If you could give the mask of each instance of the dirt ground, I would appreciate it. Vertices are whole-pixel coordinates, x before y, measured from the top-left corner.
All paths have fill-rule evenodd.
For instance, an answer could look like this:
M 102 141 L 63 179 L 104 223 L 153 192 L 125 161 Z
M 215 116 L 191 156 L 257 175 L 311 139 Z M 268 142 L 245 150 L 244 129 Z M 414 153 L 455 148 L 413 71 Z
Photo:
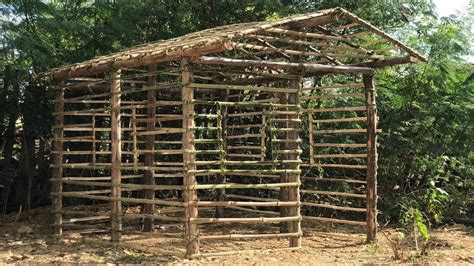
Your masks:
M 116 246 L 109 244 L 109 234 L 93 234 L 82 236 L 77 233 L 67 234 L 60 239 L 53 238 L 50 233 L 48 209 L 38 209 L 19 215 L 12 214 L 6 217 L 0 227 L 0 263 L 150 263 L 173 264 L 246 264 L 274 264 L 357 263 L 390 263 L 409 262 L 474 264 L 474 228 L 461 225 L 452 225 L 431 231 L 431 240 L 427 255 L 415 256 L 412 247 L 404 247 L 405 253 L 403 260 L 395 259 L 388 237 L 393 237 L 397 230 L 393 228 L 384 229 L 384 234 L 379 233 L 377 244 L 366 244 L 364 234 L 361 229 L 319 224 L 304 224 L 304 236 L 301 250 L 270 250 L 270 248 L 280 248 L 288 246 L 288 240 L 268 239 L 245 241 L 222 241 L 202 242 L 201 252 L 213 252 L 235 250 L 246 250 L 265 249 L 261 251 L 243 251 L 238 254 L 224 256 L 183 259 L 184 243 L 183 237 L 155 237 L 149 234 L 140 235 L 125 233 L 123 244 Z M 157 229 L 156 235 L 174 235 L 184 229 L 163 227 Z M 241 233 L 247 229 L 247 224 L 232 228 L 232 233 Z M 269 227 L 261 227 L 256 230 L 267 233 Z M 209 228 L 207 232 L 219 230 L 219 226 Z

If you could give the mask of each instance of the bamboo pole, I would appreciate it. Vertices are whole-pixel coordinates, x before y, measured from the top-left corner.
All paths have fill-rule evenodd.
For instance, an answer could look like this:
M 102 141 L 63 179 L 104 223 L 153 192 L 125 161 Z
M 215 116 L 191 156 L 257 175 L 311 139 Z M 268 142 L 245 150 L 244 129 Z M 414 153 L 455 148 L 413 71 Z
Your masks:
M 298 40 L 293 39 L 289 37 L 276 37 L 264 35 L 250 35 L 246 36 L 246 38 L 255 39 L 260 39 L 272 42 L 282 42 L 292 44 L 296 44 L 300 46 L 313 47 L 325 47 L 329 48 L 323 50 L 330 50 L 328 49 L 334 47 L 334 44 L 329 43 L 324 41 L 325 42 L 314 42 Z M 338 46 L 336 51 L 352 51 L 361 53 L 360 49 L 351 47 L 342 46 Z M 297 49 L 301 51 L 301 48 Z
M 409 56 L 403 56 L 401 57 L 397 57 L 374 61 L 372 62 L 367 62 L 363 63 L 353 64 L 352 65 L 356 66 L 360 66 L 376 68 L 382 68 L 403 64 L 407 64 L 416 63 L 420 61 L 417 57 Z
M 317 86 L 304 87 L 303 86 L 302 91 L 315 90 L 331 90 L 348 89 L 357 88 L 361 88 L 365 85 L 362 83 L 355 83 L 351 84 L 339 84 L 335 85 Z
M 344 164 L 329 164 L 317 163 L 313 165 L 313 167 L 332 168 L 339 168 L 356 169 L 367 169 L 367 167 L 366 165 L 362 165 Z M 303 164 L 300 166 L 310 166 L 309 164 L 305 165 Z
M 329 147 L 348 148 L 366 148 L 368 144 L 364 143 L 363 144 L 357 143 L 315 143 L 314 146 L 317 147 Z
M 196 191 L 190 187 L 196 185 L 196 177 L 194 172 L 196 171 L 195 158 L 194 131 L 191 129 L 195 126 L 195 122 L 193 116 L 195 112 L 193 103 L 194 97 L 194 89 L 190 85 L 193 80 L 193 75 L 190 63 L 189 58 L 183 56 L 182 61 L 182 74 L 181 78 L 182 86 L 181 90 L 183 105 L 183 129 L 185 130 L 182 136 L 183 148 L 184 149 L 183 160 L 186 174 L 184 177 L 183 185 L 187 187 L 184 194 L 184 200 L 188 205 L 186 208 L 186 216 L 188 220 L 186 223 L 186 234 L 187 238 L 186 251 L 186 256 L 189 257 L 199 253 L 199 240 L 196 236 L 198 233 L 198 225 L 192 222 L 193 220 L 198 219 L 198 209 L 196 205 L 192 205 L 198 200 Z
M 137 128 L 135 120 L 136 120 L 136 108 L 132 108 L 132 117 L 131 121 L 132 125 L 132 131 L 131 136 L 132 134 L 132 139 L 133 153 L 132 151 L 133 159 L 133 165 L 134 167 L 138 167 L 138 159 L 139 155 L 138 152 L 137 133 Z
M 239 188 L 243 189 L 247 188 L 252 189 L 268 189 L 288 187 L 297 187 L 301 184 L 298 182 L 283 182 L 281 183 L 275 183 L 253 184 L 242 184 L 238 183 L 234 184 L 229 183 L 225 184 L 206 184 L 194 185 L 189 188 L 191 189 L 202 189 L 223 188 Z
M 147 120 L 147 131 L 155 131 L 156 107 L 156 92 L 152 90 L 147 92 Z M 146 148 L 149 152 L 145 153 L 145 166 L 153 167 L 154 163 L 154 152 L 153 152 L 155 144 L 155 135 L 146 135 Z M 144 184 L 149 185 L 155 185 L 154 170 L 149 169 L 144 172 Z M 149 232 L 153 231 L 154 223 L 154 217 L 149 216 L 144 219 L 143 227 L 144 231 Z M 155 206 L 152 204 L 145 204 L 144 206 L 143 213 L 147 215 L 153 215 Z M 144 190 L 144 195 L 145 199 L 154 200 L 155 196 L 155 191 L 151 189 Z M 148 77 L 147 87 L 148 86 L 152 87 L 156 85 L 156 76 L 153 75 Z M 148 72 L 156 72 L 156 65 L 153 64 L 148 66 Z
M 367 117 L 349 117 L 351 118 L 346 118 L 328 119 L 322 119 L 314 120 L 315 123 L 331 123 L 348 122 L 354 122 L 363 121 L 367 121 Z
M 262 136 L 260 142 L 260 157 L 261 155 L 260 161 L 263 162 L 265 161 L 266 148 L 265 144 L 266 134 L 266 116 L 267 116 L 264 112 L 262 115 L 262 121 L 259 132 L 260 132 L 261 136 Z
M 322 222 L 327 223 L 337 223 L 353 225 L 361 226 L 365 226 L 366 224 L 365 222 L 361 221 L 356 221 L 340 219 L 328 218 L 322 217 L 304 216 L 303 215 L 303 220 L 314 221 Z
M 52 164 L 61 166 L 52 169 L 52 178 L 56 180 L 52 185 L 52 193 L 62 193 L 63 187 L 61 180 L 63 176 L 63 168 L 61 167 L 63 163 L 63 157 L 61 153 L 52 153 Z M 58 194 L 58 195 L 52 197 L 52 203 L 54 214 L 53 229 L 53 233 L 57 235 L 62 235 L 62 212 L 61 214 L 62 206 L 62 196 Z M 55 139 L 52 144 L 52 150 L 58 152 L 63 151 L 63 142 L 59 139 L 62 139 L 64 132 L 61 126 L 63 125 L 64 121 L 64 116 L 59 114 L 54 116 L 54 125 L 59 127 L 53 129 L 53 134 Z M 56 92 L 55 99 L 59 100 L 61 101 L 56 102 L 54 108 L 55 112 L 61 113 L 64 109 L 64 103 L 60 100 L 64 100 L 64 89 L 57 89 Z
M 61 179 L 58 180 L 61 181 L 61 180 L 68 181 L 109 181 L 111 180 L 111 176 L 97 176 L 87 177 L 83 176 L 77 177 L 73 177 L 67 176 L 69 177 L 64 177 Z M 121 178 L 124 179 L 133 179 L 140 178 L 143 176 L 140 174 L 138 175 L 122 175 Z
M 307 190 L 306 190 L 300 190 L 301 193 L 304 193 L 318 195 L 327 195 L 334 196 L 349 197 L 365 199 L 366 197 L 366 195 L 364 194 L 360 194 L 344 192 L 328 191 Z
M 317 95 L 303 96 L 302 95 L 301 100 L 314 100 L 321 99 L 340 98 L 347 98 L 362 97 L 366 96 L 362 93 L 345 93 L 343 94 L 331 94 Z
M 242 199 L 258 201 L 275 202 L 276 202 L 279 200 L 275 198 L 271 198 L 255 197 L 242 195 L 228 194 L 227 197 L 230 198 Z
M 259 67 L 272 67 L 277 68 L 288 69 L 305 70 L 306 72 L 329 73 L 361 73 L 372 74 L 374 69 L 362 67 L 332 66 L 312 63 L 295 63 L 281 62 L 261 60 L 254 60 L 234 59 L 218 57 L 213 57 L 203 56 L 198 58 L 195 62 L 199 64 L 213 64 L 235 66 L 243 66 L 250 67 L 248 66 Z
M 220 169 L 225 171 L 226 167 L 225 161 L 226 159 L 227 143 L 226 139 L 228 126 L 227 124 L 228 120 L 227 113 L 228 115 L 228 107 L 226 106 L 217 105 L 217 113 L 218 117 L 217 120 L 217 124 L 220 129 L 218 132 L 218 137 L 219 141 L 218 143 L 220 151 L 219 155 L 220 163 Z M 226 194 L 225 188 L 217 189 L 217 201 L 224 202 L 226 198 L 225 194 Z M 225 208 L 219 205 L 216 209 L 216 217 L 220 218 L 224 217 Z M 223 184 L 227 183 L 227 179 L 225 174 L 220 174 L 222 175 L 218 175 L 218 183 Z M 226 101 L 228 100 L 228 96 L 230 92 L 228 89 L 223 96 L 223 100 Z
M 313 134 L 317 135 L 336 134 L 344 134 L 363 133 L 367 133 L 367 130 L 365 129 L 361 129 L 355 128 L 353 129 L 338 129 L 320 130 L 313 130 Z
M 101 190 L 99 191 L 73 191 L 57 193 L 51 193 L 55 196 L 60 195 L 64 197 L 79 198 L 91 199 L 112 202 L 119 202 L 136 203 L 141 204 L 139 203 L 157 204 L 167 206 L 176 206 L 185 207 L 189 205 L 179 201 L 157 200 L 158 199 L 151 200 L 135 198 L 131 198 L 113 197 L 108 196 L 92 195 L 93 194 L 109 194 L 106 192 L 111 190 Z M 138 191 L 143 189 L 125 189 L 122 191 Z
M 299 221 L 301 220 L 301 216 L 288 216 L 286 217 L 268 217 L 246 218 L 196 218 L 190 219 L 191 223 L 198 224 L 224 223 L 275 223 L 295 221 Z
M 325 204 L 314 203 L 308 202 L 304 202 L 303 201 L 302 206 L 309 206 L 313 207 L 326 208 L 336 210 L 348 211 L 359 212 L 366 212 L 366 209 L 364 208 L 349 207 L 333 205 L 324 203 Z
M 92 164 L 95 165 L 96 163 L 97 148 L 96 145 L 96 133 L 95 129 L 96 125 L 96 117 L 94 113 L 91 118 L 91 125 L 92 129 L 93 129 L 91 133 L 92 141 Z
M 303 234 L 300 232 L 298 233 L 285 233 L 263 234 L 239 234 L 217 235 L 210 235 L 202 236 L 204 235 L 199 236 L 199 239 L 204 240 L 227 240 L 244 239 L 248 239 L 269 238 L 285 238 L 299 236 Z
M 260 252 L 264 253 L 265 252 L 270 253 L 268 252 L 283 251 L 292 251 L 300 249 L 302 247 L 285 247 L 283 248 L 262 249 L 244 250 L 246 249 L 240 250 L 222 252 L 204 253 L 197 254 L 193 256 L 190 257 L 192 258 L 213 257 L 222 256 L 227 256 L 245 253 Z
M 326 57 L 337 58 L 353 58 L 374 59 L 379 60 L 384 58 L 384 56 L 378 55 L 363 54 L 359 53 L 355 54 L 343 54 L 331 53 L 315 52 L 311 52 L 295 50 L 291 50 L 283 48 L 273 48 L 265 46 L 261 46 L 252 44 L 240 43 L 234 43 L 235 48 L 243 48 L 256 50 L 262 53 L 268 53 L 283 52 L 291 55 L 310 56 Z M 339 67 L 344 67 L 343 65 Z M 311 71 L 311 69 L 308 70 Z M 349 73 L 351 72 L 346 72 Z
M 121 116 L 120 112 L 121 98 L 120 76 L 121 72 L 120 70 L 114 70 L 111 75 L 111 146 L 112 156 L 111 161 L 112 167 L 111 174 L 112 178 L 111 197 L 121 197 L 121 187 L 119 186 L 121 182 Z M 111 242 L 117 243 L 120 241 L 122 228 L 121 217 L 121 200 L 111 202 Z
M 365 153 L 363 154 L 321 154 L 315 155 L 315 158 L 367 158 L 367 154 Z
M 339 182 L 357 184 L 364 184 L 368 183 L 364 180 L 351 179 L 339 178 L 329 178 L 323 177 L 325 178 L 315 177 L 301 177 L 301 179 L 316 182 Z
M 323 112 L 336 112 L 355 111 L 365 111 L 367 110 L 366 106 L 356 106 L 354 107 L 344 107 L 326 108 L 307 109 L 303 109 L 302 112 L 314 113 Z
M 346 40 L 344 37 L 327 35 L 325 34 L 316 33 L 302 32 L 291 30 L 279 28 L 270 28 L 265 30 L 265 31 L 273 33 L 283 34 L 291 36 L 301 37 L 312 38 L 328 40 L 337 41 L 342 41 Z
M 258 206 L 262 207 L 287 206 L 296 206 L 301 204 L 298 202 L 282 202 L 278 201 L 272 202 L 260 202 L 238 201 L 198 201 L 197 204 L 199 206 L 222 206 L 226 207 L 231 206 L 254 206 L 252 207 Z
M 281 214 L 278 212 L 271 211 L 267 211 L 251 208 L 240 207 L 234 206 L 227 206 L 227 208 L 232 209 L 248 212 L 262 214 L 278 216 Z
M 229 90 L 253 91 L 260 92 L 287 92 L 291 91 L 288 89 L 282 88 L 266 87 L 268 86 L 262 87 L 263 86 L 258 87 L 254 86 L 231 85 L 223 84 L 213 84 L 195 83 L 191 83 L 190 86 L 194 88 L 220 89 L 228 91 Z
M 314 164 L 314 147 L 315 147 L 314 143 L 313 124 L 313 115 L 312 113 L 308 113 L 308 129 L 309 147 L 309 156 L 310 156 L 309 160 L 309 164 L 312 165 Z
M 366 90 L 367 120 L 367 155 L 368 159 L 367 164 L 367 188 L 366 192 L 367 200 L 366 202 L 367 206 L 367 241 L 372 242 L 376 241 L 377 225 L 377 146 L 376 148 L 377 140 L 377 122 L 376 99 L 375 101 L 376 94 L 373 80 L 373 76 L 365 75 L 363 77 Z

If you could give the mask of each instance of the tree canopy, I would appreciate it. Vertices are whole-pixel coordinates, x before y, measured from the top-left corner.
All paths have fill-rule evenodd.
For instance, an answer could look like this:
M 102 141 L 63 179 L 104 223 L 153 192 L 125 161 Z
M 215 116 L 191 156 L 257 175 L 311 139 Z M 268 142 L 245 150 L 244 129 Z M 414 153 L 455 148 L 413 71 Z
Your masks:
M 382 219 L 403 222 L 403 214 L 410 209 L 421 210 L 431 222 L 441 222 L 473 213 L 474 135 L 473 66 L 463 58 L 472 53 L 472 29 L 474 5 L 472 0 L 466 17 L 438 17 L 430 0 L 371 0 L 357 1 L 351 0 L 307 1 L 287 0 L 218 0 L 94 1 L 50 1 L 4 0 L 0 5 L 1 16 L 0 99 L 0 171 L 4 211 L 10 201 L 32 207 L 48 204 L 49 149 L 51 133 L 52 93 L 33 81 L 35 75 L 50 68 L 82 61 L 142 43 L 176 37 L 191 32 L 228 24 L 264 20 L 340 6 L 371 22 L 424 53 L 429 59 L 428 63 L 386 69 L 377 73 L 378 103 L 382 133 L 380 137 L 379 189 L 381 198 Z

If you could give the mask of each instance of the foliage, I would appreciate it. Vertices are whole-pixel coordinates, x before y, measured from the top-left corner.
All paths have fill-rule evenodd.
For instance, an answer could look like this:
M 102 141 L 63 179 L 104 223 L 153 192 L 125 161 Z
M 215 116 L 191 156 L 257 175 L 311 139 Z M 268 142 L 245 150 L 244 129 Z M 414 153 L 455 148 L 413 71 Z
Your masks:
M 191 0 L 97 1 L 43 1 L 3 0 L 0 7 L 3 16 L 0 35 L 2 55 L 0 65 L 2 69 L 0 95 L 0 147 L 6 142 L 9 122 L 21 117 L 28 135 L 37 140 L 49 140 L 51 124 L 52 95 L 44 86 L 30 82 L 35 74 L 60 65 L 82 61 L 141 43 L 174 37 L 194 31 L 227 24 L 277 18 L 293 14 L 341 6 L 402 39 L 428 56 L 429 63 L 382 70 L 377 74 L 379 126 L 384 131 L 380 136 L 379 182 L 381 219 L 406 224 L 414 221 L 421 235 L 425 238 L 425 224 L 446 222 L 448 217 L 464 217 L 474 213 L 472 198 L 474 193 L 473 170 L 474 121 L 473 84 L 474 76 L 472 64 L 464 61 L 463 56 L 470 54 L 472 15 L 464 18 L 437 18 L 430 0 L 367 0 L 363 1 L 345 0 L 261 0 L 195 1 Z M 37 156 L 35 170 L 35 201 L 45 205 L 46 193 L 42 193 L 49 173 L 47 158 Z M 19 148 L 14 151 L 14 158 L 19 158 Z M 20 138 L 16 147 L 24 145 Z
M 387 211 L 386 215 L 392 217 L 396 214 L 389 210 L 403 213 L 399 206 L 394 207 L 393 202 L 408 202 L 410 206 L 427 214 L 432 220 L 440 224 L 443 213 L 453 217 L 466 215 L 472 188 L 472 174 L 473 165 L 472 156 L 473 116 L 473 70 L 471 64 L 462 64 L 461 56 L 469 54 L 470 45 L 468 39 L 470 32 L 462 19 L 449 18 L 433 24 L 423 38 L 430 52 L 430 61 L 424 65 L 418 65 L 381 72 L 379 102 L 381 117 L 380 126 L 385 132 L 381 135 L 380 162 L 380 176 L 388 180 L 381 189 L 386 198 L 381 202 Z M 454 198 L 457 204 L 453 205 Z

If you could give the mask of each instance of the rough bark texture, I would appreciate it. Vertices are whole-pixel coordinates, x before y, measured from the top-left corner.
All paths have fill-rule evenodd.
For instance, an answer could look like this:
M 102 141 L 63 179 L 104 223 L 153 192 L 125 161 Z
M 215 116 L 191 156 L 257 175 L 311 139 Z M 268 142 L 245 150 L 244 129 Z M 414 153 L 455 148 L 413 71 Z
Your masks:
M 367 148 L 368 152 L 367 171 L 367 187 L 366 191 L 367 217 L 367 241 L 372 242 L 376 241 L 377 225 L 377 145 L 376 147 L 377 139 L 376 133 L 377 129 L 377 119 L 375 99 L 376 95 L 373 77 L 369 75 L 363 75 L 366 94 L 367 114 Z
M 183 125 L 185 132 L 182 139 L 184 152 L 183 157 L 184 167 L 185 173 L 183 185 L 187 187 L 184 194 L 184 201 L 187 203 L 193 203 L 197 202 L 197 191 L 188 187 L 196 184 L 196 178 L 193 172 L 196 168 L 195 161 L 194 131 L 192 129 L 195 123 L 193 115 L 195 114 L 194 105 L 192 101 L 194 97 L 194 93 L 193 88 L 189 87 L 189 83 L 193 81 L 192 72 L 189 62 L 189 58 L 183 58 L 182 63 L 182 90 L 183 112 Z M 191 220 L 198 218 L 198 207 L 194 204 L 186 206 L 186 216 L 188 220 L 186 223 L 186 234 L 188 238 L 186 248 L 186 255 L 191 256 L 199 253 L 198 228 L 197 224 Z
M 147 119 L 154 119 L 156 111 L 156 91 L 150 90 L 147 94 Z M 149 185 L 155 185 L 154 170 L 146 170 L 144 173 L 144 184 Z M 155 135 L 148 135 L 146 138 L 146 151 L 154 150 L 155 140 Z M 149 232 L 153 230 L 153 226 L 154 222 L 153 218 L 148 217 L 144 219 L 144 231 Z M 145 154 L 145 165 L 152 167 L 154 163 L 154 152 L 149 152 Z M 144 195 L 145 199 L 153 200 L 155 197 L 155 191 L 151 189 L 144 191 Z M 144 204 L 144 214 L 154 214 L 154 204 Z M 148 82 L 147 86 L 151 87 L 156 85 L 156 76 L 153 75 L 148 77 Z M 155 121 L 147 120 L 147 131 L 155 131 Z M 156 72 L 156 66 L 151 64 L 148 68 L 148 72 Z
M 64 116 L 59 113 L 63 112 L 64 108 L 64 89 L 57 88 L 55 98 L 57 100 L 54 107 L 56 114 L 54 118 L 54 125 L 57 126 L 53 131 L 54 139 L 56 139 L 52 144 L 52 152 L 59 152 L 63 150 L 63 142 L 59 139 L 62 139 L 64 131 L 62 127 L 64 120 Z M 60 212 L 62 209 L 62 195 L 56 195 L 52 197 L 52 203 L 54 215 L 53 217 L 54 219 L 53 226 L 54 224 L 54 233 L 59 235 L 62 234 L 62 213 Z M 60 167 L 54 167 L 52 170 L 52 176 L 53 180 L 52 187 L 52 193 L 62 193 L 62 184 L 60 180 L 63 174 L 63 169 Z M 52 164 L 58 166 L 62 165 L 63 157 L 62 153 L 52 153 Z
M 112 95 L 111 100 L 111 108 L 112 112 L 111 121 L 111 152 L 112 154 L 111 158 L 112 168 L 111 179 L 112 183 L 111 194 L 112 197 L 121 197 L 121 189 L 120 185 L 121 181 L 121 169 L 120 171 L 121 163 L 121 116 L 120 111 L 121 99 L 120 92 L 121 94 L 120 70 L 112 71 L 111 78 L 111 91 Z M 111 238 L 112 242 L 120 242 L 122 227 L 121 218 L 121 201 L 117 200 L 111 201 Z

